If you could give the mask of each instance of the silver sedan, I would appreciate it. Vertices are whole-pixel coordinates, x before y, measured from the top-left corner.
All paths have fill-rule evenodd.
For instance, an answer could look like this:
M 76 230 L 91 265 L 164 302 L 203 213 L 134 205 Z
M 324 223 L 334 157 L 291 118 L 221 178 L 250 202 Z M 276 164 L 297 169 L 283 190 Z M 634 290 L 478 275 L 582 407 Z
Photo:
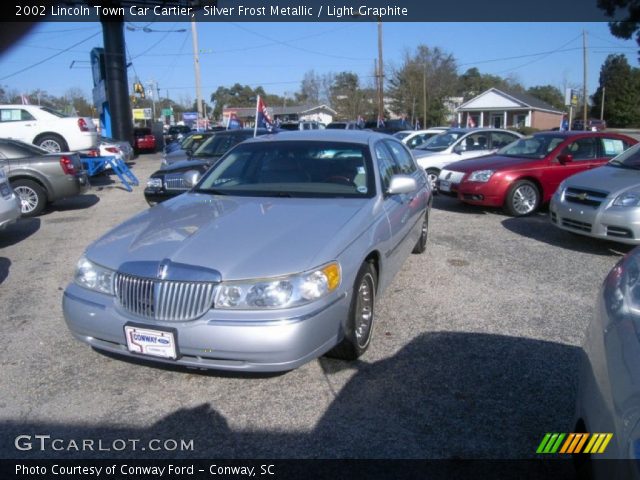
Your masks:
M 411 252 L 422 253 L 426 247 L 431 195 L 425 173 L 416 164 L 409 150 L 394 138 L 374 132 L 322 131 L 270 134 L 237 145 L 210 169 L 191 191 L 146 210 L 111 231 L 89 246 L 77 265 L 74 281 L 67 287 L 62 303 L 67 325 L 75 337 L 97 349 L 190 367 L 250 371 L 281 371 L 293 369 L 325 353 L 344 359 L 356 359 L 369 348 L 375 323 L 376 297 L 384 291 Z

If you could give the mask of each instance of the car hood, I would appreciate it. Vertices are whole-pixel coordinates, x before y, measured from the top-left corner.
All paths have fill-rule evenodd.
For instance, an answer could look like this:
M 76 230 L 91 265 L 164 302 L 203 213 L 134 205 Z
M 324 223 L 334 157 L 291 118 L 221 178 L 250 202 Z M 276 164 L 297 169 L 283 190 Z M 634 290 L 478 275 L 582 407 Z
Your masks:
M 468 172 L 480 170 L 492 170 L 517 169 L 526 168 L 534 164 L 538 164 L 541 160 L 537 159 L 510 157 L 498 155 L 488 155 L 459 161 L 450 164 L 446 166 L 446 170 L 464 172 Z
M 570 187 L 577 187 L 602 191 L 606 191 L 616 195 L 616 196 L 623 192 L 632 190 L 636 192 L 640 192 L 640 170 L 636 170 L 605 165 L 600 167 L 584 171 L 568 178 L 565 182 L 565 186 Z
M 361 232 L 367 231 L 372 215 L 357 215 L 361 210 L 374 208 L 375 201 L 371 199 L 324 199 L 215 196 L 197 193 L 186 193 L 142 212 L 110 231 L 87 249 L 87 257 L 98 264 L 118 271 L 124 263 L 135 261 L 151 263 L 165 261 L 177 264 L 201 266 L 219 272 L 223 280 L 268 277 L 304 271 L 336 258 Z
M 183 160 L 164 166 L 153 174 L 164 173 L 171 173 L 181 171 L 186 171 L 190 169 L 198 169 L 203 166 L 207 166 L 211 165 L 207 162 L 199 160 Z

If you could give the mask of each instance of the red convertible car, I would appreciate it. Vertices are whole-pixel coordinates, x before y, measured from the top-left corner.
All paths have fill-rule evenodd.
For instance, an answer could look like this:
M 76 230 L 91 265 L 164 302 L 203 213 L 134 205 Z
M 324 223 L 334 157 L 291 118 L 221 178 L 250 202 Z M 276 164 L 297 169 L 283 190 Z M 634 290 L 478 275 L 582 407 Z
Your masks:
M 559 185 L 565 178 L 588 169 L 600 166 L 638 141 L 626 135 L 611 133 L 569 131 L 571 132 L 542 132 L 523 138 L 504 147 L 495 154 L 452 163 L 441 171 L 437 183 L 438 192 L 453 195 L 465 203 L 493 207 L 504 207 L 507 213 L 513 216 L 521 216 L 533 213 L 543 204 L 548 202 Z

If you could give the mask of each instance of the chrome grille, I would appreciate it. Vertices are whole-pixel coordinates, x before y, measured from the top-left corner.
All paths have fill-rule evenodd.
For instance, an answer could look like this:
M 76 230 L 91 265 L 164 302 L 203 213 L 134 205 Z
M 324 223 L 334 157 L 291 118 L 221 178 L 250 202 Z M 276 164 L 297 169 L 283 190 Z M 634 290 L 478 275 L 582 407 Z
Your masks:
M 460 183 L 465 174 L 465 172 L 461 172 L 445 170 L 442 170 L 439 175 L 439 180 L 443 180 L 448 181 L 452 183 Z
M 135 315 L 162 321 L 184 321 L 193 320 L 205 314 L 213 305 L 216 284 L 209 282 L 170 281 L 138 277 L 126 274 L 117 273 L 115 280 L 115 291 L 119 304 L 126 310 Z
M 167 174 L 164 179 L 165 189 L 170 190 L 184 190 L 188 189 L 184 178 L 182 173 L 178 174 Z
M 606 199 L 608 193 L 599 191 L 580 188 L 569 187 L 565 189 L 564 197 L 567 202 L 575 203 L 597 207 Z

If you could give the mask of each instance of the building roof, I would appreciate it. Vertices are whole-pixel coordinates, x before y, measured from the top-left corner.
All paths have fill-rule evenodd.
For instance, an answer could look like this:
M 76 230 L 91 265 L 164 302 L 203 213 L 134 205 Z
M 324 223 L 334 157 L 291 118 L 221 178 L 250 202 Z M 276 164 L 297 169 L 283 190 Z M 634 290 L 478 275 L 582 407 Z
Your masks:
M 464 103 L 455 110 L 458 111 L 466 111 L 470 110 L 491 108 L 490 106 L 481 102 L 481 97 L 493 96 L 497 95 L 501 97 L 512 104 L 508 107 L 505 105 L 496 105 L 496 108 L 525 108 L 550 112 L 554 113 L 563 114 L 564 112 L 537 98 L 527 93 L 521 92 L 516 92 L 504 89 L 491 88 Z

